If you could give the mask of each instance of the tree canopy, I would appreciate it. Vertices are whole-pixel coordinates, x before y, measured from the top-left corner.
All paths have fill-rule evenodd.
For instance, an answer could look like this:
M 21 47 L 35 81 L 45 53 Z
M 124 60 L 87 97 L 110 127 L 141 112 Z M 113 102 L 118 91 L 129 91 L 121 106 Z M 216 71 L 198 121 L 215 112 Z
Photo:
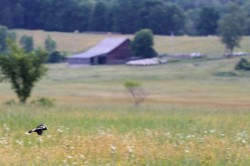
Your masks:
M 134 38 L 132 42 L 132 51 L 135 56 L 143 57 L 144 58 L 148 58 L 153 57 L 157 54 L 156 53 L 153 48 L 154 43 L 153 40 L 153 34 L 151 30 L 149 29 L 142 29 L 136 33 Z
M 39 0 L 0 0 L 0 24 L 10 28 L 33 29 L 42 29 L 52 31 L 56 31 L 73 32 L 77 30 L 81 32 L 86 31 L 98 31 L 117 32 L 126 34 L 130 34 L 146 28 L 151 29 L 156 34 L 170 35 L 172 31 L 177 35 L 187 34 L 190 35 L 213 35 L 217 34 L 217 20 L 227 14 L 226 7 L 230 1 L 221 0 L 205 1 L 181 0 L 139 0 L 109 0 L 111 1 L 95 0 Z M 234 0 L 233 2 L 241 6 L 241 11 L 248 13 L 245 17 L 250 18 L 249 6 L 250 2 L 241 0 Z M 250 27 L 250 23 L 248 22 L 248 27 Z
M 230 3 L 228 6 L 228 8 L 227 12 L 222 18 L 219 22 L 219 35 L 220 33 L 222 43 L 224 43 L 227 49 L 232 53 L 235 47 L 239 47 L 240 46 L 240 42 L 242 38 L 242 37 L 245 33 L 246 29 L 246 22 L 247 22 L 245 13 L 241 11 L 241 9 L 238 5 L 234 3 Z
M 28 97 L 30 97 L 32 89 L 33 89 L 35 82 L 36 82 L 44 76 L 47 70 L 45 66 L 44 67 L 44 62 L 46 53 L 41 51 L 42 50 L 38 50 L 35 52 L 26 52 L 21 48 L 20 48 L 16 45 L 10 42 L 9 43 L 10 51 L 6 54 L 0 56 L 0 65 L 1 79 L 6 80 L 10 82 L 12 86 L 12 89 L 14 89 L 21 103 L 25 103 Z

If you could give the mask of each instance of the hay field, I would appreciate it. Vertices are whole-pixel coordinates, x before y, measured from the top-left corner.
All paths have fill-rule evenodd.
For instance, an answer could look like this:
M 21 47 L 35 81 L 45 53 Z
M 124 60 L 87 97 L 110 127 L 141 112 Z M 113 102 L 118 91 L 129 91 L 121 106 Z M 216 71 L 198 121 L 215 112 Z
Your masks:
M 202 165 L 211 166 L 239 165 L 244 166 L 250 164 L 250 155 L 249 137 L 250 127 L 249 116 L 250 100 L 249 85 L 250 75 L 246 72 L 234 72 L 233 67 L 239 58 L 230 59 L 210 60 L 190 60 L 149 67 L 134 67 L 121 65 L 113 66 L 90 66 L 76 69 L 68 68 L 67 64 L 48 65 L 49 73 L 36 86 L 33 92 L 31 100 L 44 96 L 55 99 L 56 106 L 50 107 L 29 105 L 5 105 L 6 101 L 16 98 L 14 92 L 10 89 L 10 85 L 6 82 L 0 84 L 0 154 L 0 165 L 52 165 L 76 165 L 97 166 L 110 165 L 114 166 L 149 165 L 153 166 L 172 165 L 198 166 Z M 148 95 L 146 100 L 138 107 L 134 107 L 126 90 L 122 84 L 127 80 L 134 80 L 140 82 Z M 41 138 L 35 134 L 27 134 L 28 130 L 34 127 L 40 123 L 45 123 L 49 128 Z
M 99 42 L 103 39 L 107 37 L 118 37 L 123 36 L 133 39 L 133 35 L 121 35 L 106 33 L 108 34 L 97 34 L 75 33 L 49 32 L 38 30 L 30 31 L 28 30 L 12 30 L 20 37 L 26 35 L 33 36 L 35 45 L 37 47 L 44 47 L 44 41 L 49 34 L 57 43 L 57 49 L 60 51 L 64 51 L 69 53 L 69 54 L 83 51 L 93 46 Z M 217 36 L 201 37 L 179 36 L 174 37 L 166 36 L 159 36 L 155 35 L 154 38 L 155 45 L 154 46 L 156 50 L 160 53 L 174 54 L 181 53 L 185 53 L 200 52 L 212 56 L 221 56 L 224 52 L 224 47 L 221 43 L 219 38 Z M 249 44 L 250 42 L 250 37 L 246 35 L 243 39 L 241 43 L 241 48 L 238 48 L 234 51 L 239 51 L 250 52 Z

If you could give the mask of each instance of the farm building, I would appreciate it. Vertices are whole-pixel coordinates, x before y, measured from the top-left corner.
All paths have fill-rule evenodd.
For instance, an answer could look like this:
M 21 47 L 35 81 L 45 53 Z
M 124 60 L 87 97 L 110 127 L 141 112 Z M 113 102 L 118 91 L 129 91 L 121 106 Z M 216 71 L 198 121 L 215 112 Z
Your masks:
M 89 65 L 108 64 L 122 64 L 126 62 L 126 61 L 130 56 L 130 40 L 127 38 L 107 38 L 100 42 L 100 43 L 84 52 L 77 54 L 73 55 L 67 59 L 69 65 Z

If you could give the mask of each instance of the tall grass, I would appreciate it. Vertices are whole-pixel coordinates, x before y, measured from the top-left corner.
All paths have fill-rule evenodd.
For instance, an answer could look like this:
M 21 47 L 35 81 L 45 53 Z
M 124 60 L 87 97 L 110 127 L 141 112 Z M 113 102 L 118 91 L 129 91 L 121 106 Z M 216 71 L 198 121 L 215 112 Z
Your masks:
M 10 106 L 2 105 L 0 111 L 1 115 L 0 120 L 1 128 L 0 137 L 1 155 L 0 160 L 1 165 L 249 165 L 249 130 L 250 122 L 248 121 L 249 113 L 247 110 L 230 110 L 202 108 L 198 109 L 181 109 L 177 107 L 151 106 L 132 107 L 108 106 L 102 108 L 102 105 L 91 105 L 84 107 L 64 106 L 62 107 L 58 106 L 53 108 L 26 106 Z M 45 122 L 49 129 L 40 137 L 35 134 L 30 134 L 25 133 L 36 124 Z
M 113 165 L 129 165 L 159 165 L 181 165 L 196 166 L 205 165 L 214 166 L 237 165 L 244 166 L 250 164 L 249 151 L 249 133 L 250 129 L 249 114 L 250 95 L 248 91 L 249 87 L 249 74 L 242 72 L 236 72 L 233 69 L 239 58 L 214 60 L 184 61 L 164 65 L 143 67 L 117 66 L 91 66 L 75 69 L 68 68 L 66 64 L 48 65 L 49 73 L 35 87 L 30 101 L 44 96 L 55 99 L 56 106 L 52 107 L 40 106 L 30 104 L 24 105 L 13 104 L 9 105 L 4 104 L 7 100 L 16 99 L 14 92 L 10 89 L 10 85 L 6 82 L 0 84 L 0 165 L 44 165 L 48 166 L 61 165 Z M 123 84 L 127 80 L 134 80 L 140 82 L 148 95 L 145 101 L 139 107 L 134 107 Z M 40 137 L 34 133 L 27 134 L 28 130 L 40 124 L 45 123 L 49 129 Z M 217 73 L 235 72 L 235 75 L 222 75 Z

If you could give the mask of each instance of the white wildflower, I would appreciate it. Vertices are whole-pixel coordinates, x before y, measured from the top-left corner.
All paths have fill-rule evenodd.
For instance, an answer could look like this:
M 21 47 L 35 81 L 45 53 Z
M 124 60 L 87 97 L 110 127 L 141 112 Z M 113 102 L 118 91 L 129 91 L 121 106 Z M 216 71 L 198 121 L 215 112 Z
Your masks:
M 15 142 L 20 145 L 22 146 L 24 144 L 23 141 L 17 140 Z
M 73 156 L 69 155 L 68 154 L 67 158 L 70 159 L 75 158 Z
M 127 149 L 129 153 L 133 153 L 135 151 L 133 149 L 135 148 L 132 146 L 127 146 Z
M 111 153 L 115 153 L 116 151 L 116 146 L 114 145 L 110 145 L 110 147 Z

